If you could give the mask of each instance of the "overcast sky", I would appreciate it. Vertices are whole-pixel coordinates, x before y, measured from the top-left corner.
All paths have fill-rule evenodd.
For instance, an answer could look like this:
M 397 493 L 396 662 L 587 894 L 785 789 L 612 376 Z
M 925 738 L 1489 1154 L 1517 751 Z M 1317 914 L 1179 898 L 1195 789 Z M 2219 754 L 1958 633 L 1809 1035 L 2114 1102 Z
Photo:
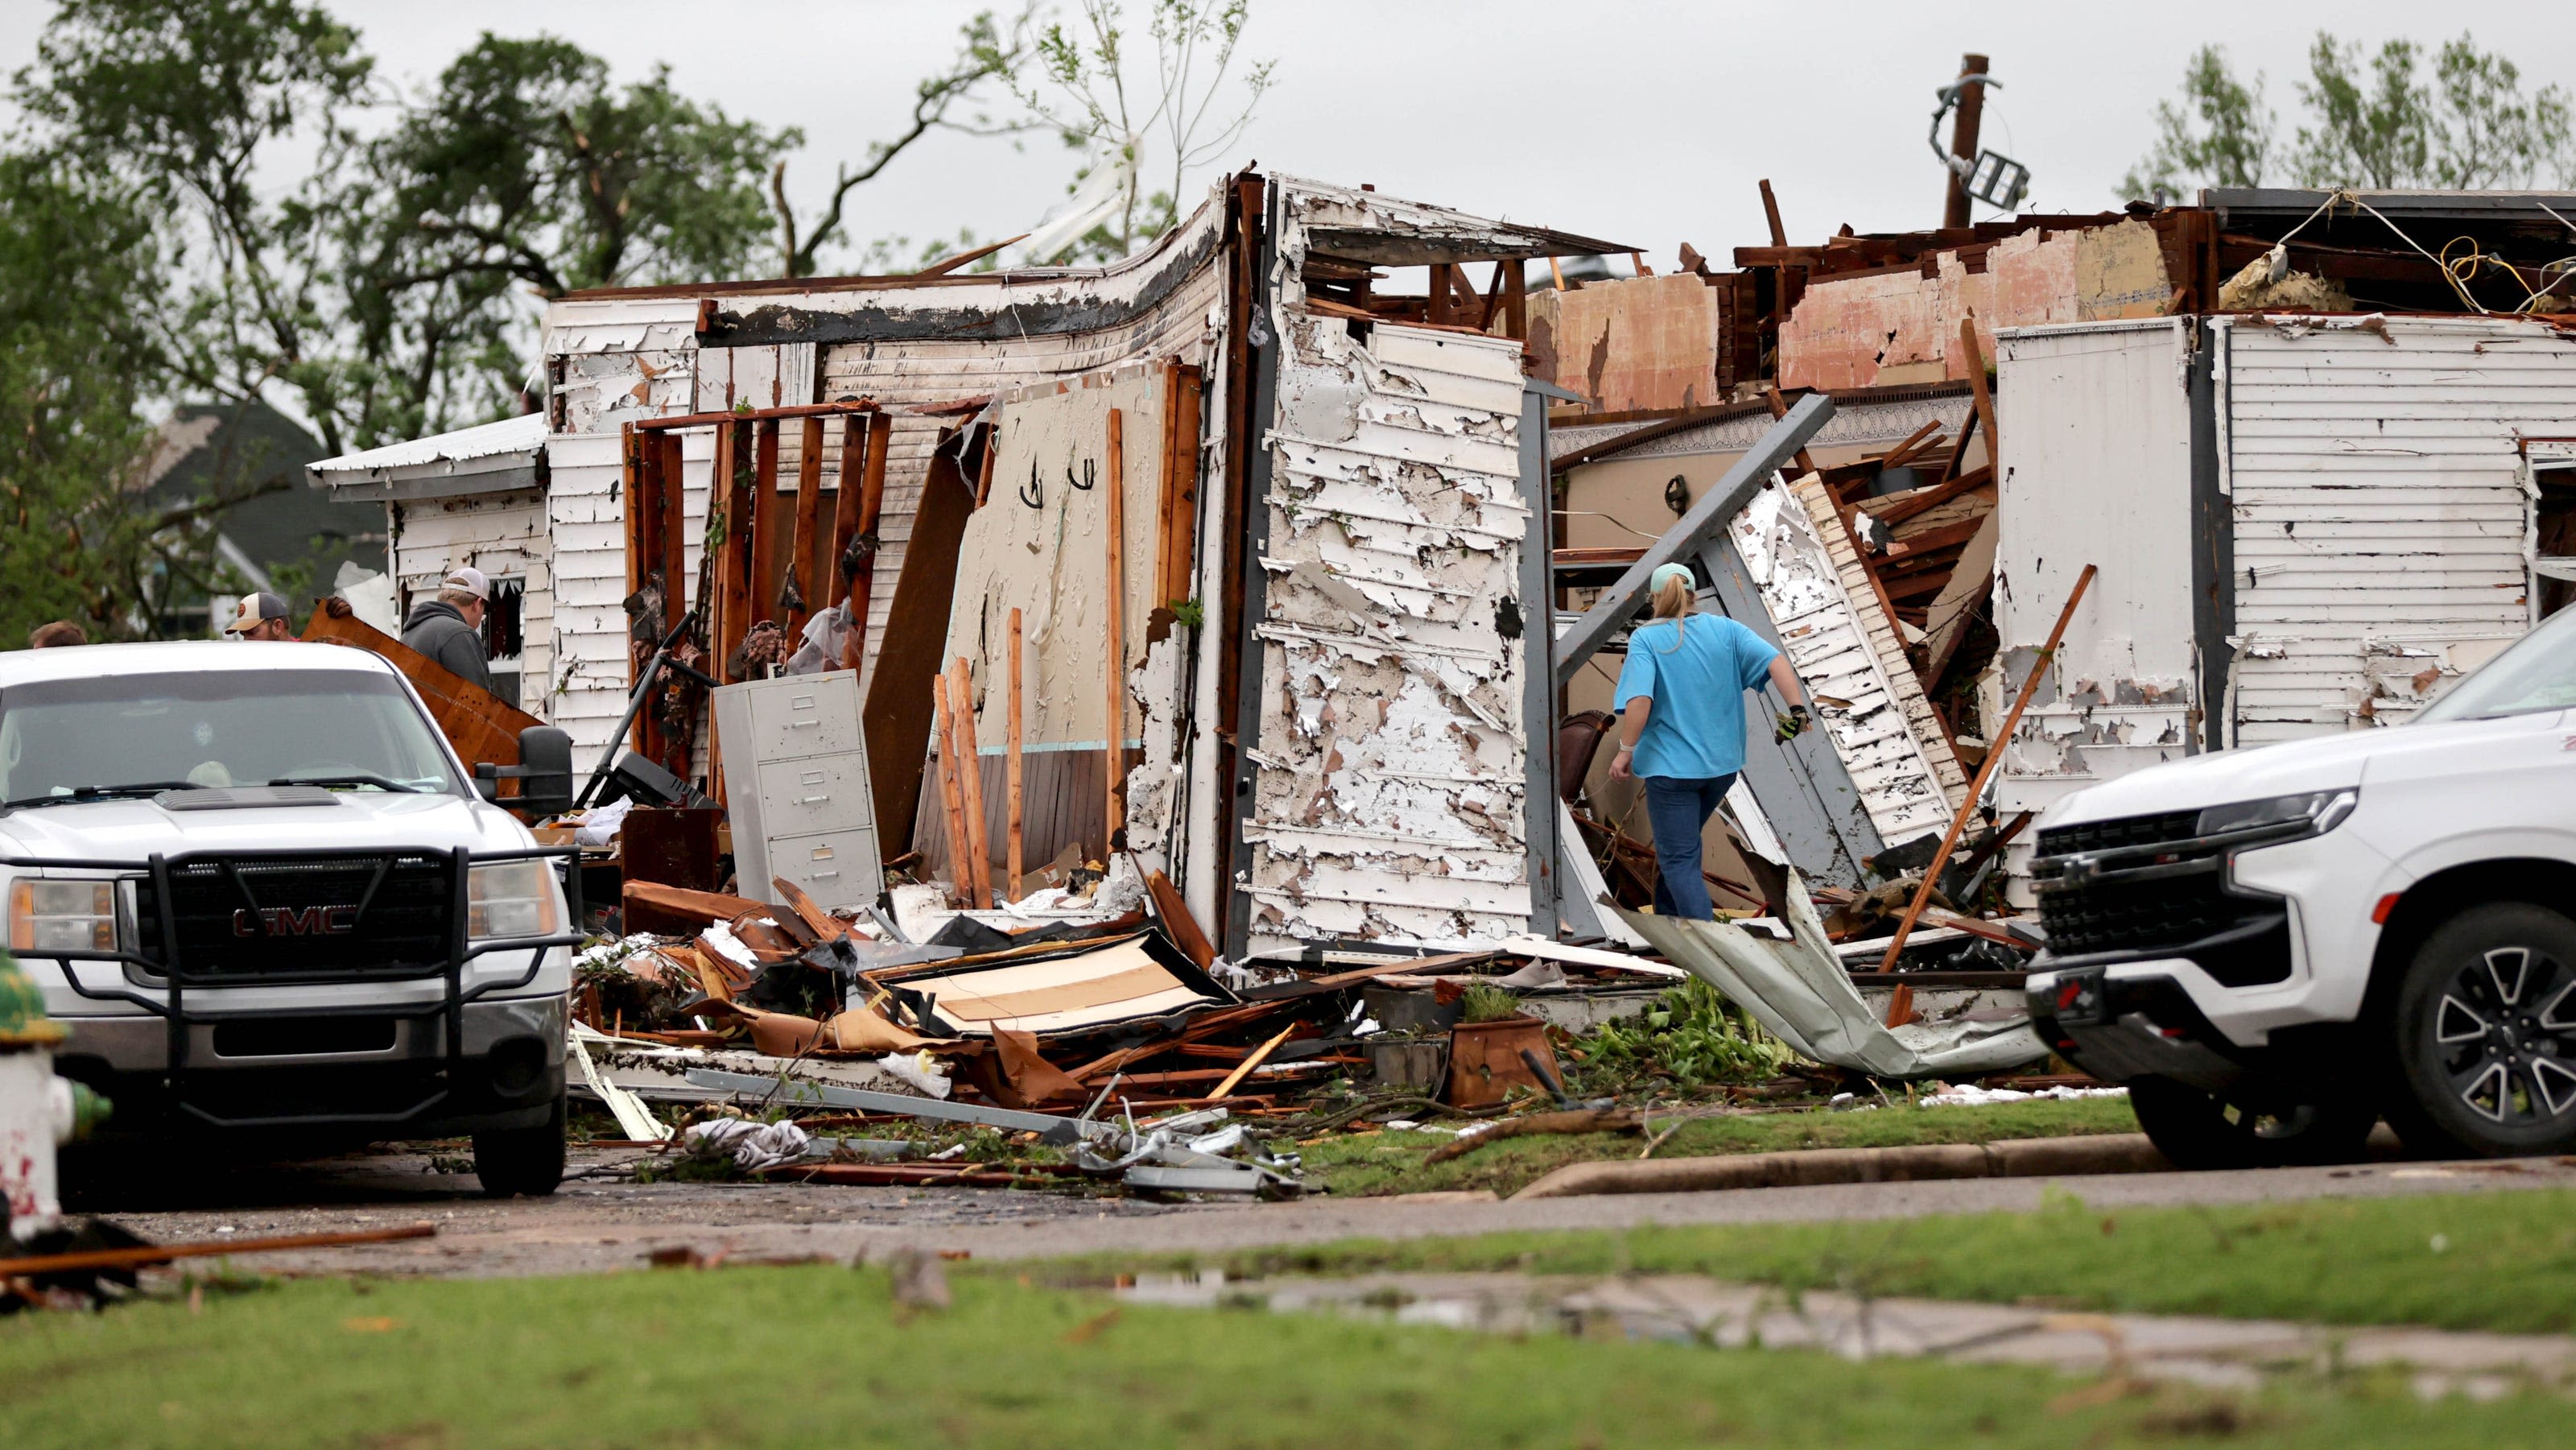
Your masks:
M 2030 209 L 2098 210 L 2150 142 L 2153 103 L 2173 93 L 2188 54 L 2204 41 L 2224 42 L 2241 69 L 2266 71 L 2287 131 L 2309 42 L 2321 24 L 2374 45 L 2396 34 L 2436 43 L 2455 17 L 2526 66 L 2526 85 L 2576 82 L 2576 4 L 2538 0 L 2453 8 L 2363 0 L 2324 3 L 2164 0 L 2150 6 L 2058 3 L 1537 3 L 1509 0 L 1255 0 L 1245 53 L 1277 60 L 1277 83 L 1232 159 L 1641 246 L 1660 269 L 1685 239 L 1723 262 L 1728 247 L 1766 242 L 1755 181 L 1772 178 L 1793 241 L 1817 242 L 1845 221 L 1862 231 L 1937 226 L 1942 176 L 1924 143 L 1934 92 L 1968 49 L 1988 53 L 2002 88 L 1988 99 L 1986 141 L 2031 167 Z M 934 0 L 822 4 L 640 0 L 578 6 L 511 0 L 338 0 L 333 6 L 397 82 L 418 87 L 485 28 L 519 36 L 549 29 L 607 57 L 622 78 L 664 61 L 684 92 L 770 124 L 802 126 L 809 144 L 790 164 L 791 191 L 811 199 L 835 165 L 901 125 L 913 81 L 952 52 L 956 26 L 977 7 Z M 940 136 L 916 148 L 857 196 L 858 235 L 946 236 L 965 226 L 988 238 L 1026 230 L 1060 199 L 1070 164 L 1060 145 Z M 29 59 L 51 6 L 34 0 L 0 4 L 0 61 L 12 70 Z M 1216 171 L 1190 179 L 1193 200 Z

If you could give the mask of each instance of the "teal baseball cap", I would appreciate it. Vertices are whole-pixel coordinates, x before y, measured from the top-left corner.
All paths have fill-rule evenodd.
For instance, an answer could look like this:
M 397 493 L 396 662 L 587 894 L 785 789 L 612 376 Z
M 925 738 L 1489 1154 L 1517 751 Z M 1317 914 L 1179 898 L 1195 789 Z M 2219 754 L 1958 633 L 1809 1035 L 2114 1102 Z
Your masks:
M 1678 563 L 1668 563 L 1655 568 L 1650 577 L 1650 591 L 1659 593 L 1670 580 L 1677 578 L 1690 583 L 1693 577 L 1689 566 Z

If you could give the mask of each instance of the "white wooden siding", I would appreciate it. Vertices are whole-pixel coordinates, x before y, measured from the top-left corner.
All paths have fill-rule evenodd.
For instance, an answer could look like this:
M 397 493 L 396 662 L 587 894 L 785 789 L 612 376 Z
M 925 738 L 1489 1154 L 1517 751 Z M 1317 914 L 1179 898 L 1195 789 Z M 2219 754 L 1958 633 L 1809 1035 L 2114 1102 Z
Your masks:
M 1892 627 L 1881 612 L 1822 483 L 1811 474 L 1785 489 L 1776 483 L 1761 490 L 1729 528 L 1801 682 L 1882 841 L 1892 847 L 1947 826 L 1966 779 Z M 1845 701 L 1846 705 L 1824 705 L 1820 696 Z
M 1400 213 L 1378 214 L 1373 196 L 1284 182 L 1272 315 L 1280 335 L 1276 413 L 1269 419 L 1266 570 L 1260 724 L 1237 888 L 1253 896 L 1248 949 L 1257 954 L 1327 937 L 1444 948 L 1498 940 L 1527 931 L 1532 916 L 1525 825 L 1527 731 L 1522 716 L 1524 641 L 1497 626 L 1545 607 L 1519 598 L 1519 553 L 1538 521 L 1519 496 L 1520 343 L 1512 340 L 1378 323 L 1361 342 L 1344 320 L 1305 313 L 1299 277 L 1311 217 L 1327 213 L 1369 228 L 1401 224 Z
M 530 489 L 445 499 L 398 502 L 392 505 L 391 560 L 397 606 L 407 618 L 409 605 L 434 595 L 439 581 L 452 569 L 468 564 L 494 576 L 517 576 L 524 581 L 522 603 L 521 707 L 554 724 L 540 697 L 556 657 L 555 600 L 543 493 Z
M 2231 682 L 2235 742 L 2250 745 L 2404 720 L 2458 669 L 2528 628 L 2530 505 L 2521 474 L 2520 438 L 2576 433 L 2576 343 L 2541 324 L 2502 318 L 2222 318 L 2227 477 L 2234 517 L 2237 649 Z
M 2000 333 L 1998 366 L 2003 454 L 1993 614 L 2003 651 L 1986 710 L 1993 721 L 2027 674 L 2086 564 L 2100 570 L 2068 629 L 2056 663 L 2008 744 L 1997 790 L 2002 810 L 2039 809 L 2079 787 L 2190 753 L 2196 713 L 2187 323 L 2179 318 L 2008 329 Z

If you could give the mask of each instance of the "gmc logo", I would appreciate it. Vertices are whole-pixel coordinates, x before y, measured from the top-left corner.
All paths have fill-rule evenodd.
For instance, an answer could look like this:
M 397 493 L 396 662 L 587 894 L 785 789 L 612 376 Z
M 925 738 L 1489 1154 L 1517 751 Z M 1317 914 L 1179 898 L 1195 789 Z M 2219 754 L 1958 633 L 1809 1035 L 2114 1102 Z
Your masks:
M 349 934 L 356 929 L 357 907 L 344 905 L 328 907 L 237 909 L 232 918 L 233 934 L 239 938 Z

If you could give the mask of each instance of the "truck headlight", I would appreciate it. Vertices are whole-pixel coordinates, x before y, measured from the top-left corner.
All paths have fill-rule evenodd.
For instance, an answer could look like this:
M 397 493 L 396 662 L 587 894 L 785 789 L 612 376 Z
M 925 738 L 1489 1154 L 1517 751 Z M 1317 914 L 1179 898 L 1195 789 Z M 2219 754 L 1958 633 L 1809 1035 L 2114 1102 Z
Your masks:
M 2205 837 L 2281 827 L 2281 838 L 2322 834 L 2340 824 L 2357 807 L 2357 789 L 2312 792 L 2205 808 L 2197 817 L 2196 834 Z
M 553 935 L 559 928 L 560 918 L 552 872 L 542 858 L 472 864 L 468 874 L 468 937 L 476 941 L 520 939 Z
M 106 881 L 21 879 L 11 886 L 8 908 L 8 940 L 11 951 L 22 953 L 63 952 L 114 952 L 117 946 L 115 885 Z

